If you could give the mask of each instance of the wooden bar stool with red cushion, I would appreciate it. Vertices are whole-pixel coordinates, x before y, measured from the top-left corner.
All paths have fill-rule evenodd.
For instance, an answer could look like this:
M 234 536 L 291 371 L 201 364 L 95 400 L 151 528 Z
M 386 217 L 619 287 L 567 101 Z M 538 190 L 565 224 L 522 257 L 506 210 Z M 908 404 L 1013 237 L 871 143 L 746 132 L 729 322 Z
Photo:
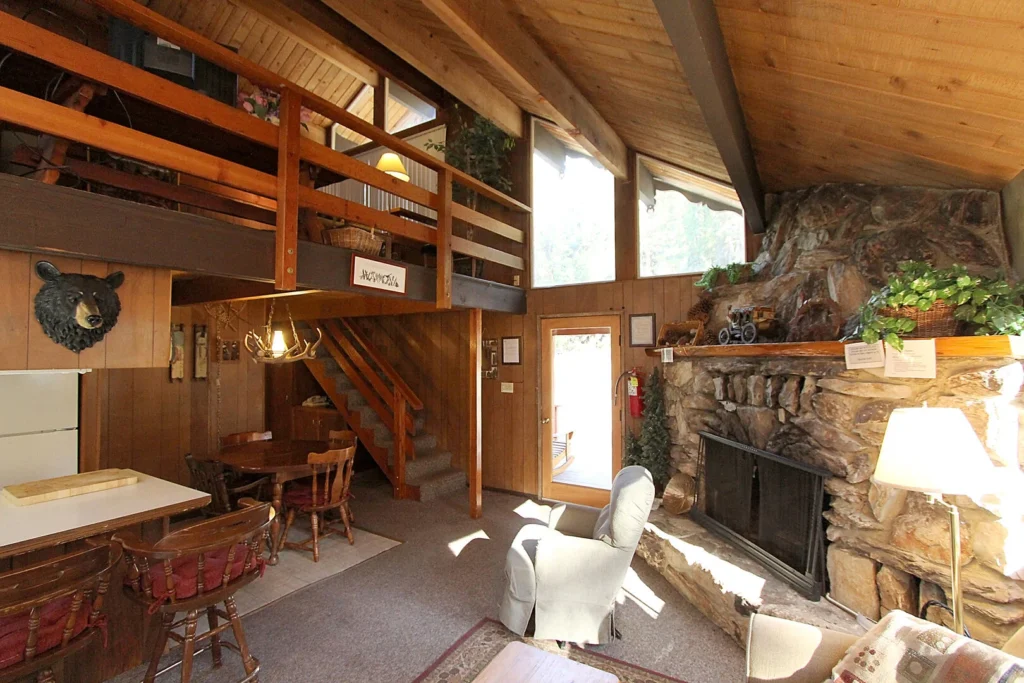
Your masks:
M 113 568 L 120 561 L 121 549 L 115 544 L 105 544 L 0 574 L 0 683 L 7 683 L 23 679 L 34 674 L 39 682 L 55 682 L 52 666 L 86 646 L 100 633 L 106 638 L 103 604 Z
M 221 438 L 221 446 L 226 447 L 261 441 L 269 441 L 273 439 L 271 430 L 264 432 L 243 432 L 227 435 Z
M 328 440 L 330 448 L 345 448 L 350 446 L 354 448 L 358 449 L 358 436 L 354 431 L 346 430 L 330 430 L 328 434 Z M 350 500 L 356 496 L 350 492 L 344 502 L 344 507 L 347 514 L 350 525 L 356 522 L 354 515 L 350 507 Z
M 285 493 L 283 501 L 288 510 L 286 523 L 282 538 L 286 539 L 297 512 L 310 516 L 312 537 L 300 543 L 285 542 L 284 547 L 303 550 L 312 550 L 314 562 L 319 561 L 319 538 L 342 530 L 351 545 L 354 541 L 346 503 L 348 498 L 353 468 L 355 449 L 354 445 L 346 448 L 330 450 L 324 453 L 310 453 L 307 460 L 312 474 L 311 485 L 300 484 L 290 487 Z M 327 511 L 336 511 L 340 514 L 344 530 L 335 529 L 326 519 Z M 323 512 L 324 517 L 321 523 L 320 516 Z
M 157 671 L 168 637 L 182 643 L 181 677 L 182 683 L 190 681 L 196 644 L 210 639 L 214 667 L 221 666 L 221 647 L 227 647 L 240 654 L 246 674 L 244 681 L 258 681 L 259 662 L 250 653 L 233 596 L 240 589 L 262 575 L 264 564 L 261 554 L 261 546 L 273 516 L 272 505 L 244 498 L 240 503 L 242 509 L 182 528 L 150 545 L 133 533 L 118 533 L 113 537 L 123 545 L 128 568 L 125 590 L 130 597 L 146 606 L 150 613 L 162 613 L 162 622 L 144 681 L 150 683 L 162 672 Z M 199 616 L 205 610 L 210 630 L 197 636 L 196 632 Z M 232 628 L 237 644 L 221 640 L 220 634 L 228 628 Z M 185 626 L 184 637 L 171 631 L 181 625 Z M 181 611 L 187 615 L 176 623 L 175 617 Z M 228 622 L 218 625 L 221 617 Z M 223 602 L 225 610 L 217 608 Z

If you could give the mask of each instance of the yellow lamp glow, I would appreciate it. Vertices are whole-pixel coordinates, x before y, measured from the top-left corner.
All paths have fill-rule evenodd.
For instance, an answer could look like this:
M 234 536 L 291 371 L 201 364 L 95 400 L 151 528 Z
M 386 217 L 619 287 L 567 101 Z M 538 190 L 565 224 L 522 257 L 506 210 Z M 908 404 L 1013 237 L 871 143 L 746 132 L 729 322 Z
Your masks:
M 271 351 L 272 356 L 276 358 L 285 355 L 287 348 L 284 337 L 283 331 L 279 330 L 273 332 Z
M 386 152 L 381 156 L 375 168 L 403 181 L 408 182 L 410 178 L 400 157 L 396 154 L 392 152 Z

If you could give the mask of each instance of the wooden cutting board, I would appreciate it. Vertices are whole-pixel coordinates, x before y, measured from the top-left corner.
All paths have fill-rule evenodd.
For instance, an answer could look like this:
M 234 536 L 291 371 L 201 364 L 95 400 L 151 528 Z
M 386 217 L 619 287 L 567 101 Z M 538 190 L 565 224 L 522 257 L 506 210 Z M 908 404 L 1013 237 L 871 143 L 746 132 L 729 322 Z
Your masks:
M 24 483 L 5 487 L 2 491 L 3 498 L 16 506 L 25 506 L 136 484 L 139 476 L 135 471 L 126 469 L 105 469 L 97 471 Z

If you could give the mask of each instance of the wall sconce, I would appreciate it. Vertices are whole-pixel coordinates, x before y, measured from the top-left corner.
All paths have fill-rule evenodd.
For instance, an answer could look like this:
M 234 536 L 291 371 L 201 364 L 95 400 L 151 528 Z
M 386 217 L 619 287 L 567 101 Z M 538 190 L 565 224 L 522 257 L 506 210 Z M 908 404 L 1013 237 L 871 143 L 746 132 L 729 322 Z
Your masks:
M 487 339 L 482 341 L 484 353 L 482 359 L 482 377 L 485 379 L 498 379 L 498 339 Z

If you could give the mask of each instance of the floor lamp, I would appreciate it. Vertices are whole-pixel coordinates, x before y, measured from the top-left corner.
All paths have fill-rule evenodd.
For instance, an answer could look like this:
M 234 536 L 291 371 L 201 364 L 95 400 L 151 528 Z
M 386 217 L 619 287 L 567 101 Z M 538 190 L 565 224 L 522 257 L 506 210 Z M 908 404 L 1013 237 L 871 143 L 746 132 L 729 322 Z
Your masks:
M 943 500 L 943 495 L 977 495 L 986 491 L 994 467 L 966 417 L 958 408 L 904 408 L 894 410 L 889 418 L 876 468 L 871 480 L 876 484 L 925 493 L 932 503 L 946 508 L 949 513 L 951 553 L 951 597 L 955 632 L 962 635 L 964 631 L 963 604 L 960 577 L 960 532 L 958 507 Z

